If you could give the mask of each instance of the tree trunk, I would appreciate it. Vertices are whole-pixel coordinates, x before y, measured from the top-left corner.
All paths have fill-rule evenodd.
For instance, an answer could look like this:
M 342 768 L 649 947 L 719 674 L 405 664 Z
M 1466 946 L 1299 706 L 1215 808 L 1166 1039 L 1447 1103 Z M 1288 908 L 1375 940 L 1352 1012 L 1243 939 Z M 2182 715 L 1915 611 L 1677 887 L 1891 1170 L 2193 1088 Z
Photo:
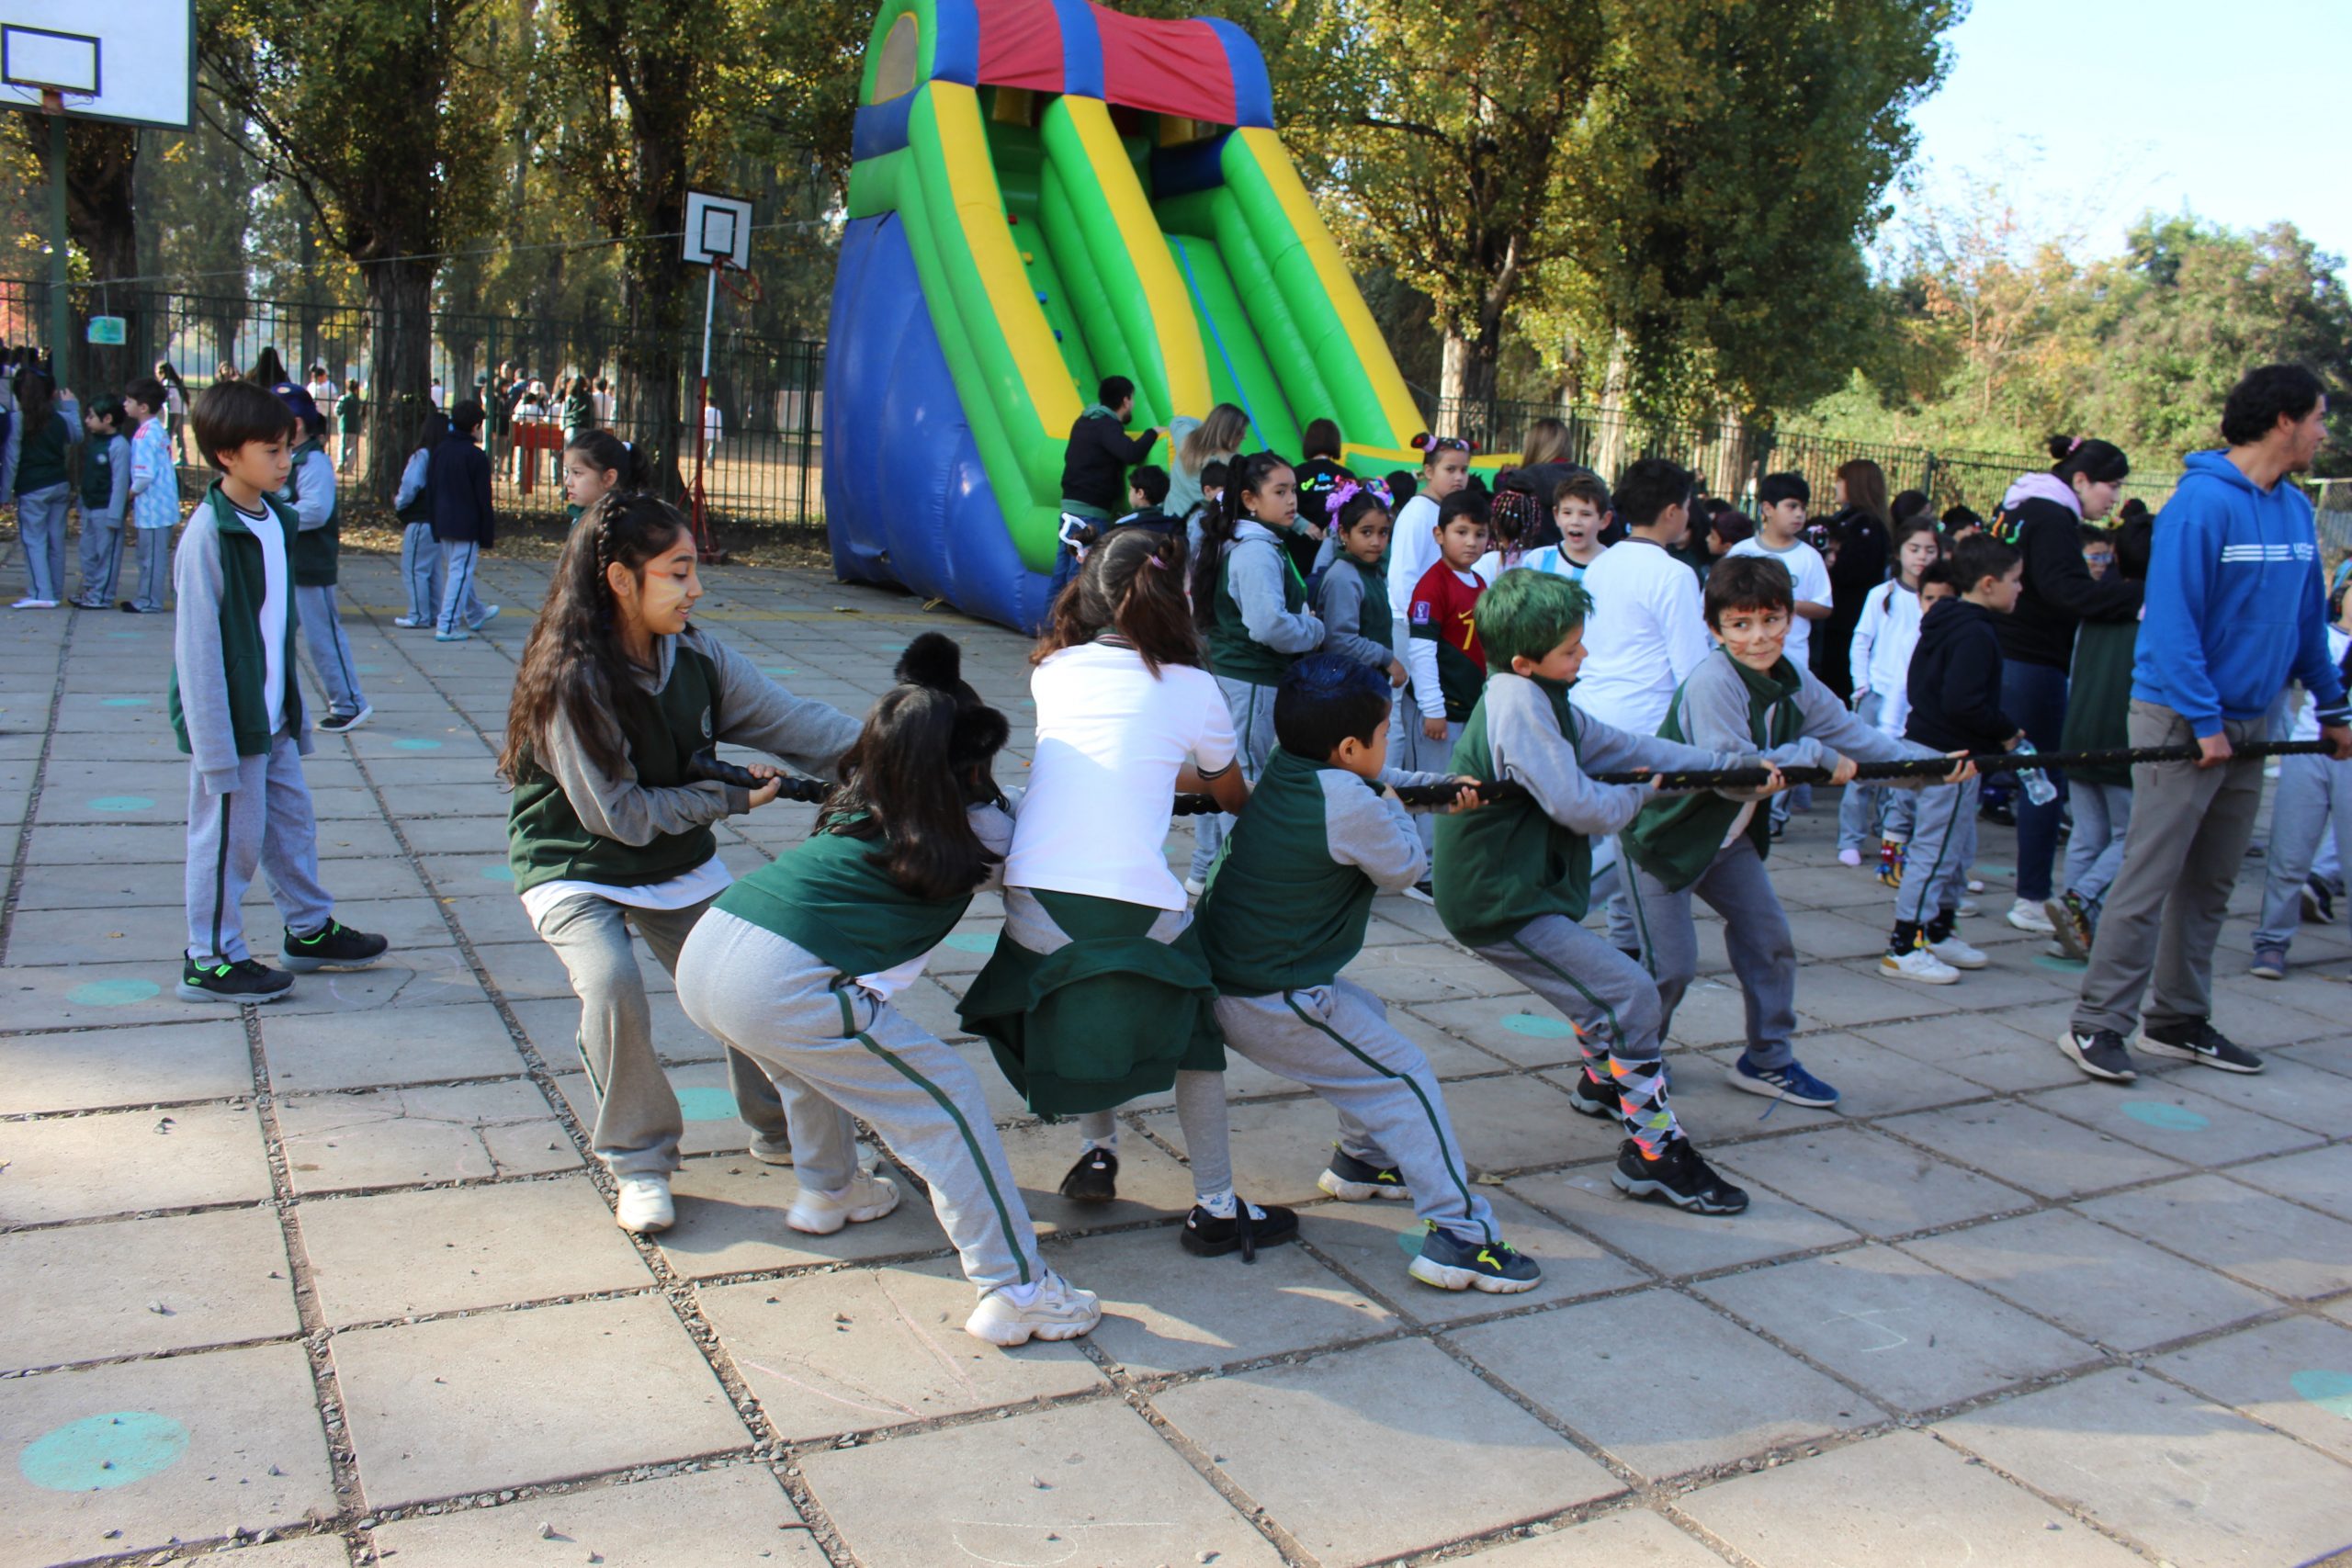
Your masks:
M 394 260 L 363 267 L 372 333 L 364 432 L 367 452 L 360 493 L 373 499 L 388 499 L 395 492 L 420 416 L 429 405 L 434 264 L 431 260 Z M 448 391 L 452 403 L 462 400 L 454 387 Z
M 78 120 L 69 127 L 67 163 L 67 209 L 70 237 L 85 252 L 93 279 L 132 279 L 139 275 L 135 194 L 139 138 L 136 127 Z M 84 291 L 86 315 L 107 314 L 126 317 L 125 344 L 119 347 L 79 344 L 58 345 L 58 366 L 65 383 L 94 392 L 101 387 L 116 389 L 148 367 L 142 305 L 143 284 Z
M 1600 439 L 1595 464 L 1597 471 L 1605 477 L 1621 474 L 1627 458 L 1629 431 L 1624 409 L 1629 391 L 1630 367 L 1627 341 L 1623 332 L 1613 335 L 1602 389 Z

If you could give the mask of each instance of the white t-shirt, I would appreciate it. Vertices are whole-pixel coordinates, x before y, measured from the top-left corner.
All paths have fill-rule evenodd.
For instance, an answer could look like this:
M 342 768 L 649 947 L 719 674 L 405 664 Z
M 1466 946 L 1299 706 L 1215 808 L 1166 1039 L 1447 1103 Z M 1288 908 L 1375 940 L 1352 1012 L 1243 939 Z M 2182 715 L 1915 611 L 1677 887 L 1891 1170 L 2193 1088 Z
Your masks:
M 1547 571 L 1579 582 L 1585 576 L 1591 563 L 1581 563 L 1567 556 L 1556 543 L 1526 552 L 1507 569 L 1498 551 L 1489 551 L 1476 563 L 1476 571 L 1491 585 L 1505 570 L 1531 570 Z
M 237 516 L 261 544 L 265 570 L 265 595 L 257 622 L 265 651 L 264 684 L 269 729 L 274 737 L 284 724 L 285 647 L 291 592 L 287 543 L 284 531 L 274 510 L 266 502 L 258 514 L 230 502 Z
M 582 880 L 560 880 L 539 883 L 519 895 L 536 931 L 548 911 L 571 897 L 585 894 L 630 908 L 669 911 L 685 908 L 716 897 L 731 886 L 732 874 L 716 854 L 697 867 L 661 882 L 627 886 L 604 884 Z
M 1423 576 L 1441 558 L 1434 533 L 1439 515 L 1439 503 L 1425 495 L 1417 495 L 1407 502 L 1397 513 L 1393 529 L 1386 583 L 1394 624 L 1402 626 L 1408 623 L 1413 592 Z
M 1236 764 L 1236 744 L 1231 718 L 1216 680 L 1204 669 L 1164 665 L 1155 679 L 1134 649 L 1099 641 L 1056 652 L 1035 669 L 1031 682 L 1037 721 L 1035 758 L 1004 873 L 1006 886 L 1086 895 L 1168 910 L 1183 910 L 1187 895 L 1167 863 L 1165 852 L 1178 770 L 1189 760 L 1204 775 L 1218 774 Z
M 1726 558 L 1748 556 L 1776 560 L 1790 572 L 1796 601 L 1828 607 L 1832 604 L 1832 590 L 1825 560 L 1815 547 L 1800 538 L 1785 550 L 1775 550 L 1762 544 L 1760 536 L 1752 536 L 1726 550 Z M 1784 652 L 1800 671 L 1807 669 L 1812 622 L 1793 614 Z
M 1582 581 L 1595 604 L 1585 627 L 1586 660 L 1575 689 L 1575 705 L 1603 722 L 1637 735 L 1655 735 L 1678 688 L 1710 653 L 1713 644 L 1705 627 L 1698 576 L 1686 565 L 1653 541 L 1635 536 L 1609 547 L 1587 569 Z
M 2317 705 L 2309 693 L 2298 686 L 2296 694 L 2300 700 L 2290 739 L 2299 741 L 2314 741 L 2320 739 Z M 2329 661 L 2340 667 L 2344 660 L 2347 648 L 2352 648 L 2352 638 L 2333 625 L 2325 628 Z

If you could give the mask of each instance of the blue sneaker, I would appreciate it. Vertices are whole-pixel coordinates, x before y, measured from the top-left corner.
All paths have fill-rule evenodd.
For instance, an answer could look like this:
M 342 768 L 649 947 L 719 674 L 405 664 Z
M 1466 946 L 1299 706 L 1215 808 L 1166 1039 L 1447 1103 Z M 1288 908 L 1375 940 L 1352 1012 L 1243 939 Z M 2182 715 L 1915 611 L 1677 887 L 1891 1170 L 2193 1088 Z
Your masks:
M 1408 1267 L 1408 1273 L 1418 1280 L 1447 1291 L 1476 1290 L 1491 1293 L 1520 1293 L 1532 1289 L 1542 1280 L 1539 1266 L 1498 1238 L 1482 1244 L 1462 1238 L 1431 1224 L 1419 1254 Z
M 1793 1060 L 1782 1067 L 1765 1069 L 1753 1066 L 1745 1054 L 1736 1063 L 1729 1078 L 1733 1086 L 1747 1092 L 1769 1098 L 1781 1099 L 1796 1105 L 1820 1109 L 1835 1108 L 1840 1099 L 1839 1091 L 1815 1077 Z

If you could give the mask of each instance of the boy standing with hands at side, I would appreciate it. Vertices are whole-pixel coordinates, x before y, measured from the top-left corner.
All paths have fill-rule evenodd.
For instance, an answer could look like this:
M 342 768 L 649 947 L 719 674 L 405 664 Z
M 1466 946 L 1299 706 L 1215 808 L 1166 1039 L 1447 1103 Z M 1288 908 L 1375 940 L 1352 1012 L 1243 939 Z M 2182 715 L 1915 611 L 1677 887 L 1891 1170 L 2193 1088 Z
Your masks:
M 356 661 L 342 625 L 335 592 L 339 561 L 339 506 L 335 468 L 324 450 L 325 417 L 308 393 L 288 382 L 273 389 L 300 422 L 300 432 L 285 489 L 276 495 L 296 513 L 298 530 L 289 545 L 296 601 L 320 683 L 328 697 L 329 713 L 315 726 L 321 733 L 340 734 L 359 728 L 373 713 L 359 687 Z
M 191 412 L 198 448 L 219 475 L 191 515 L 175 563 L 177 619 L 168 709 L 180 749 L 191 757 L 186 900 L 189 938 L 177 992 L 185 999 L 247 1003 L 274 1000 L 291 987 L 293 972 L 366 967 L 389 950 L 386 938 L 345 929 L 333 919 L 333 899 L 318 881 L 315 818 L 300 760 L 311 745 L 296 671 L 290 544 L 297 520 L 272 494 L 287 482 L 299 421 L 283 402 L 256 385 L 230 379 L 207 389 Z M 257 866 L 266 871 L 285 925 L 282 972 L 252 959 L 242 929 L 241 901 Z
M 169 564 L 172 531 L 180 520 L 178 482 L 165 418 L 167 394 L 160 380 L 151 377 L 132 379 L 125 392 L 125 409 L 136 424 L 132 438 L 129 492 L 131 522 L 136 535 L 136 589 L 119 606 L 124 613 L 160 613 L 164 609 L 164 588 Z

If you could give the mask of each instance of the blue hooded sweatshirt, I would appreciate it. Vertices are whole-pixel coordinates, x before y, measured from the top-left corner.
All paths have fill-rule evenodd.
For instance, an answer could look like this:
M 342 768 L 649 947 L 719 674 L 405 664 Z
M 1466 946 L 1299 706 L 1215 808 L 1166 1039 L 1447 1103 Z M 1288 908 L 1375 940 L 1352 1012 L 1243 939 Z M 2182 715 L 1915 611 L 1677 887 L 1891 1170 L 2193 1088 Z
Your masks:
M 2156 520 L 2141 635 L 2137 640 L 2132 695 L 2179 712 L 2200 739 L 2222 732 L 2223 723 L 2264 717 L 2290 680 L 2300 682 L 2316 701 L 2322 722 L 2342 722 L 2346 709 L 2342 680 L 2327 655 L 2325 596 L 2310 502 L 2285 480 L 2261 491 L 2220 450 L 2189 455 L 2185 477 Z

